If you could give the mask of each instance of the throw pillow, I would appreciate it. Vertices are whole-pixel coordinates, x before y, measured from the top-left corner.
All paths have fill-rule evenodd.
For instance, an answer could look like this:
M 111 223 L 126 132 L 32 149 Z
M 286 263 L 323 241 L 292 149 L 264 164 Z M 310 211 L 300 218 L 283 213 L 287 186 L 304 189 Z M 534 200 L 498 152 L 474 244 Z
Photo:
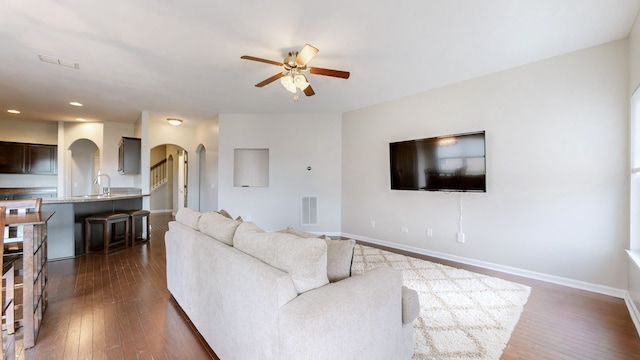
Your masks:
M 329 281 L 327 275 L 327 245 L 323 239 L 315 238 L 301 238 L 291 234 L 274 232 L 266 232 L 251 222 L 244 222 L 238 226 L 233 242 L 235 248 L 289 274 L 291 277 L 298 294 L 326 285 Z
M 216 212 L 219 213 L 219 214 L 224 216 L 230 219 L 234 219 L 233 218 L 226 210 L 222 209 L 220 209 L 220 210 Z
M 323 238 L 327 244 L 327 274 L 330 282 L 336 282 L 342 280 L 351 276 L 351 271 L 355 245 L 356 241 L 352 239 L 340 240 L 333 240 L 328 237 Z
M 200 231 L 210 236 L 219 241 L 231 246 L 233 246 L 233 239 L 237 228 L 241 223 L 241 221 L 230 219 L 214 211 L 204 213 L 200 218 L 199 225 Z
M 302 238 L 321 238 L 325 240 L 327 244 L 327 274 L 330 282 L 335 282 L 350 277 L 355 244 L 355 240 L 351 239 L 343 240 L 333 240 L 329 237 L 325 235 L 319 235 L 298 230 L 291 227 L 280 231 L 280 232 L 292 234 Z
M 175 216 L 176 221 L 192 228 L 199 231 L 199 221 L 202 213 L 192 209 L 183 207 L 184 208 L 179 208 Z

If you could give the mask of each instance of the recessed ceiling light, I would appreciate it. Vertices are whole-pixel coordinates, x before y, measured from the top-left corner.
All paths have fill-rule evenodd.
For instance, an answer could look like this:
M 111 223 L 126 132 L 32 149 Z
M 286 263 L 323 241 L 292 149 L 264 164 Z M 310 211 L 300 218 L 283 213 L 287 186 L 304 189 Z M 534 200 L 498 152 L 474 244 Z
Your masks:
M 83 118 L 78 118 L 74 119 L 77 121 L 81 121 L 82 122 L 87 121 Z
M 73 102 L 68 103 L 73 106 L 80 107 L 84 106 L 83 105 L 82 103 L 77 102 L 73 101 Z
M 6 111 L 9 113 L 15 114 L 19 114 L 22 113 L 18 110 L 11 109 Z

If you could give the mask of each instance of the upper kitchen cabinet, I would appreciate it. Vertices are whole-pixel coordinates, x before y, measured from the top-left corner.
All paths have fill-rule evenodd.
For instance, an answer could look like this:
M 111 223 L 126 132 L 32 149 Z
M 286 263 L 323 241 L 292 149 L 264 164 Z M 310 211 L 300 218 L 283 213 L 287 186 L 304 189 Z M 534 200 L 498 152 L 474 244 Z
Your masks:
M 21 143 L 0 142 L 0 173 L 21 174 L 25 173 L 26 155 L 26 145 Z
M 26 146 L 27 158 L 27 173 L 31 174 L 52 175 L 57 174 L 57 163 L 56 159 L 57 151 L 57 146 L 45 145 L 34 145 L 30 144 Z
M 121 174 L 140 174 L 141 170 L 141 139 L 128 137 L 122 137 L 122 138 L 119 144 L 118 159 L 118 172 Z
M 48 145 L 8 142 L 0 142 L 0 173 L 19 174 L 53 175 L 57 174 L 57 145 Z

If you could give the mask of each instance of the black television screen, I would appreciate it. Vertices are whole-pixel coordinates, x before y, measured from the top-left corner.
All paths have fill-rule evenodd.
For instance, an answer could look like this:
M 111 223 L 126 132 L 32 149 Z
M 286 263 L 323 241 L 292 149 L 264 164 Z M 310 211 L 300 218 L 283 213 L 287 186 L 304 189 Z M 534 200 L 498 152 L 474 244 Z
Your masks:
M 391 190 L 397 190 L 480 192 L 486 192 L 485 131 L 395 142 L 389 144 L 390 157 Z

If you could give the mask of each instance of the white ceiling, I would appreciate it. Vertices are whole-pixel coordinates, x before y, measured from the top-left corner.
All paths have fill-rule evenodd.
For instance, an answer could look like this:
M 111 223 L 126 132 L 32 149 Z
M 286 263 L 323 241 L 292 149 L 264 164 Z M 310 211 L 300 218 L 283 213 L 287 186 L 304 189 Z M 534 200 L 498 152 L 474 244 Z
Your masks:
M 0 13 L 0 117 L 30 120 L 51 120 L 74 121 L 78 116 L 93 121 L 135 122 L 143 109 L 163 117 L 181 117 L 187 122 L 211 119 L 220 113 L 290 113 L 345 112 L 618 39 L 627 37 L 640 5 L 640 0 L 357 0 L 344 1 L 274 0 L 199 1 L 195 0 L 123 0 L 101 1 L 71 0 L 2 0 Z M 278 81 L 259 89 L 253 85 L 277 73 L 277 66 L 239 59 L 244 54 L 281 62 L 289 51 L 301 49 L 306 42 L 321 50 L 308 65 L 352 72 L 349 80 L 313 75 L 308 76 L 317 95 L 310 97 L 301 96 L 297 103 Z M 80 63 L 78 70 L 39 61 L 38 53 Z M 86 105 L 80 109 L 69 105 L 69 101 L 78 101 Z M 20 109 L 21 115 L 6 114 L 6 109 Z

